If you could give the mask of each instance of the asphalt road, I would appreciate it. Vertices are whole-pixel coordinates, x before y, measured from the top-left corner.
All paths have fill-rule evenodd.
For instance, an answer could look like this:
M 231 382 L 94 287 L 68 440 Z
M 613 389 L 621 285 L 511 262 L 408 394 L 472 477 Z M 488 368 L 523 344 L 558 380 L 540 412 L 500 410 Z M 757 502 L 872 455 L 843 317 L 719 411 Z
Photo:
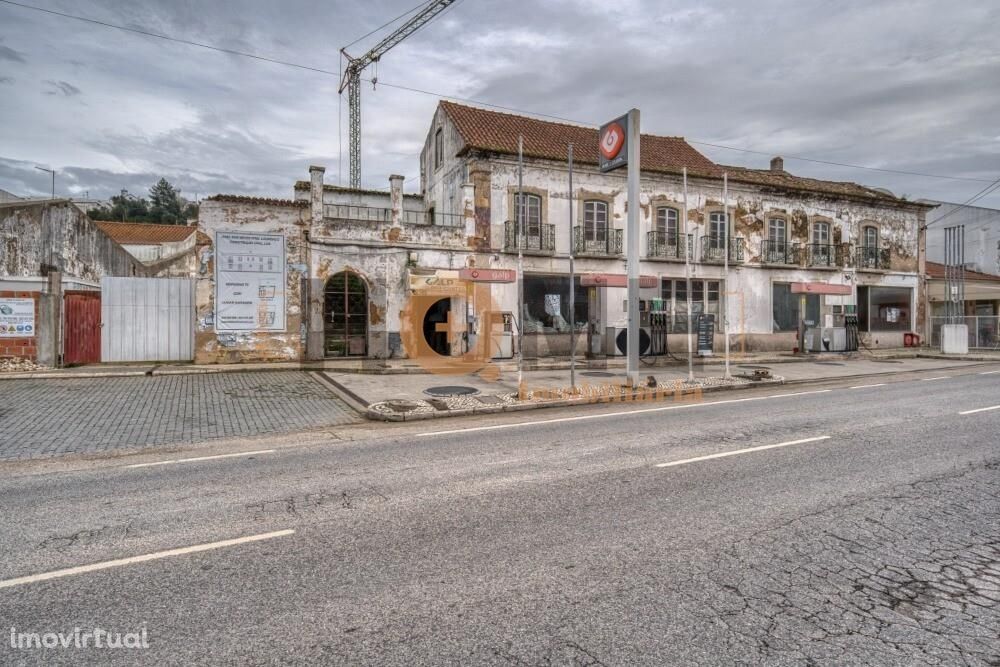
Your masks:
M 475 421 L 450 420 L 371 430 L 357 439 L 303 444 L 252 455 L 133 468 L 134 459 L 81 464 L 74 469 L 23 466 L 3 471 L 0 487 L 0 664 L 497 664 L 502 665 L 625 664 L 1000 664 L 1000 409 L 959 413 L 1000 406 L 1000 374 L 980 367 L 937 379 L 925 375 L 826 386 L 720 394 L 693 405 L 655 404 L 534 412 Z M 146 631 L 149 649 L 11 648 L 10 627 L 17 633 Z M 60 570 L 150 554 L 156 558 L 88 571 Z M 217 541 L 261 536 L 259 540 L 224 546 Z M 187 553 L 161 552 L 202 545 L 206 549 Z

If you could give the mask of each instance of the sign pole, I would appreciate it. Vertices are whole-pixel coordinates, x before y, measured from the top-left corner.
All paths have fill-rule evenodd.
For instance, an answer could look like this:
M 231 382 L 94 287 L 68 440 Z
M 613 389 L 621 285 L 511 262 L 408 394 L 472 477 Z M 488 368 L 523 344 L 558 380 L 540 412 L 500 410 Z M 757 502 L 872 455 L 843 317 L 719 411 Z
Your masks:
M 570 339 L 570 372 L 571 388 L 574 394 L 576 388 L 575 375 L 576 330 L 575 323 L 575 265 L 573 241 L 573 146 L 571 142 L 568 146 L 568 169 L 569 191 L 568 197 L 569 207 L 569 264 L 570 282 L 569 289 Z
M 685 258 L 685 269 L 687 312 L 686 320 L 687 326 L 687 345 L 688 381 L 694 381 L 693 364 L 692 316 L 691 275 L 689 233 L 688 206 L 688 189 L 687 168 L 683 167 L 683 238 L 678 241 L 683 243 Z M 676 304 L 672 305 L 676 311 Z
M 523 249 L 524 243 L 523 231 L 525 226 L 524 214 L 524 203 L 522 190 L 523 186 L 523 135 L 518 136 L 518 186 L 515 219 L 518 249 L 517 270 L 518 294 L 518 398 L 524 398 L 522 394 L 524 390 L 523 377 L 523 365 L 524 301 Z
M 731 379 L 730 361 L 729 319 L 728 314 L 729 270 L 730 236 L 730 224 L 728 202 L 728 173 L 723 173 L 723 195 L 725 228 L 724 229 L 724 264 L 723 287 L 721 296 L 723 308 L 722 314 L 725 343 L 725 379 Z
M 638 109 L 632 109 L 628 112 L 627 145 L 628 173 L 627 250 L 628 307 L 627 332 L 627 380 L 632 389 L 638 385 L 638 372 L 640 336 L 639 317 L 639 207 L 640 173 L 640 113 Z

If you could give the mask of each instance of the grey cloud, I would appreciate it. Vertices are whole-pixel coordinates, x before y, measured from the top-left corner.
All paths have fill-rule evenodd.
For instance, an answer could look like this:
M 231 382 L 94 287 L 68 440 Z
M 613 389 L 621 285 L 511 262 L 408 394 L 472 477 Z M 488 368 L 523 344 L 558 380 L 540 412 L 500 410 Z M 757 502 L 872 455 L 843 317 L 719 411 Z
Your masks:
M 2 76 L 1 78 L 0 76 L 0 84 L 12 84 L 15 82 L 14 81 L 13 77 L 6 76 Z
M 26 61 L 22 53 L 11 48 L 0 44 L 0 60 L 4 60 L 21 63 L 25 63 Z
M 59 81 L 47 80 L 44 82 L 52 88 L 45 93 L 48 95 L 61 95 L 67 97 L 75 96 L 81 94 L 81 90 L 75 86 L 65 81 Z

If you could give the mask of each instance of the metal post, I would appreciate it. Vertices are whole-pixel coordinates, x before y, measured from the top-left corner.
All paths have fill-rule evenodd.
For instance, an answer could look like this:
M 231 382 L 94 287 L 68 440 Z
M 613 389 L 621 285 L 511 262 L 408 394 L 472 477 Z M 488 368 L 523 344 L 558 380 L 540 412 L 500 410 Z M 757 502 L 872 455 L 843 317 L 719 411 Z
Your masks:
M 569 264 L 570 282 L 569 289 L 570 339 L 570 371 L 571 389 L 575 394 L 575 354 L 576 350 L 575 307 L 575 263 L 573 242 L 573 145 L 571 142 L 568 146 L 568 168 L 569 192 L 568 196 L 569 210 Z
M 628 166 L 627 187 L 628 194 L 627 227 L 627 300 L 628 306 L 627 329 L 627 381 L 630 387 L 634 388 L 638 385 L 639 339 L 640 334 L 639 319 L 639 231 L 640 141 L 640 114 L 638 109 L 631 109 L 628 113 L 628 128 L 627 151 Z
M 520 398 L 524 389 L 523 380 L 523 337 L 525 320 L 524 315 L 524 277 L 523 270 L 524 222 L 523 177 L 523 135 L 518 136 L 518 181 L 515 221 L 518 249 L 517 267 L 518 301 L 518 391 Z
M 693 349 L 692 332 L 691 311 L 692 305 L 691 284 L 690 245 L 688 241 L 689 237 L 688 202 L 688 189 L 687 168 L 683 167 L 683 236 L 682 241 L 684 245 L 687 312 L 687 347 L 688 377 L 689 381 L 694 381 L 693 364 Z M 672 306 L 676 309 L 676 303 Z
M 729 276 L 730 226 L 728 203 L 728 174 L 724 171 L 723 178 L 724 227 L 724 261 L 723 288 L 720 297 L 722 304 L 722 320 L 725 342 L 725 371 L 724 378 L 731 379 L 730 362 L 730 349 L 728 308 Z
M 55 199 L 55 170 L 43 168 L 43 167 L 36 166 L 35 169 L 50 173 L 51 177 L 51 199 Z

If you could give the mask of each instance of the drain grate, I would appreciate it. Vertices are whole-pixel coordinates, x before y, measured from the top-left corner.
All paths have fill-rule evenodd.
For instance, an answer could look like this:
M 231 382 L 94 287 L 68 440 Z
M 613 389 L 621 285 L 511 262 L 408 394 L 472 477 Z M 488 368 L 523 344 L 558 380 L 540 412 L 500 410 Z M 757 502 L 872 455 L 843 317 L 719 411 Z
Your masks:
M 457 385 L 444 385 L 427 388 L 423 393 L 433 396 L 441 397 L 462 396 L 478 394 L 479 390 L 473 387 Z

